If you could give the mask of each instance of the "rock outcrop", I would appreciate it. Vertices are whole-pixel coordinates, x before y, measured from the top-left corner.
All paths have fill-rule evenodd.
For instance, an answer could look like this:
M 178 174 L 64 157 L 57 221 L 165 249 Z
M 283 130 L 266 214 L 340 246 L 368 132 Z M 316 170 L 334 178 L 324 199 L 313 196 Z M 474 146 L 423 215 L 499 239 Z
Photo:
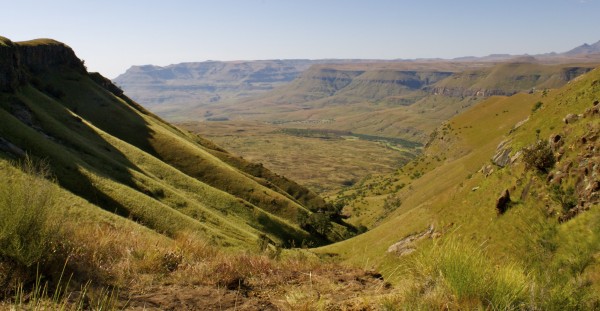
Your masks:
M 68 68 L 83 73 L 87 72 L 83 63 L 77 56 L 72 49 L 63 43 L 53 40 L 47 39 L 43 39 L 21 42 L 13 42 L 6 38 L 0 37 L 0 91 L 12 92 L 27 80 L 27 77 L 34 73 L 63 68 Z
M 600 106 L 597 99 L 581 115 L 570 114 L 565 117 L 566 129 L 564 133 L 551 135 L 549 139 L 550 145 L 560 161 L 558 166 L 548 174 L 546 181 L 554 191 L 555 198 L 562 204 L 563 210 L 559 218 L 561 222 L 567 221 L 600 202 L 600 126 L 598 125 L 599 111 Z M 586 132 L 577 136 L 569 135 L 569 126 L 578 121 L 586 123 Z M 569 150 L 578 150 L 576 154 L 566 152 Z
M 505 189 L 497 200 L 496 203 L 496 209 L 499 215 L 503 214 L 507 211 L 510 206 L 511 202 L 510 193 L 508 189 Z
M 439 232 L 437 235 L 434 231 L 433 225 L 430 225 L 427 229 L 421 232 L 410 235 L 406 237 L 394 244 L 388 247 L 387 253 L 392 253 L 398 256 L 402 256 L 407 255 L 415 251 L 416 251 L 416 247 L 415 242 L 428 238 L 433 238 L 439 236 Z
M 13 42 L 0 36 L 0 91 L 9 92 L 15 90 L 23 79 L 22 73 L 18 70 L 20 62 L 18 52 Z
M 496 165 L 500 167 L 504 167 L 511 163 L 511 158 L 510 154 L 513 148 L 509 146 L 509 142 L 510 141 L 506 140 L 500 143 L 497 147 L 495 155 L 492 157 L 491 161 Z
M 479 97 L 502 96 L 509 96 L 513 95 L 517 93 L 517 91 L 509 91 L 498 89 L 475 89 L 459 87 L 435 87 L 428 89 L 429 93 L 437 95 L 447 96 L 452 97 L 472 97 L 474 96 Z

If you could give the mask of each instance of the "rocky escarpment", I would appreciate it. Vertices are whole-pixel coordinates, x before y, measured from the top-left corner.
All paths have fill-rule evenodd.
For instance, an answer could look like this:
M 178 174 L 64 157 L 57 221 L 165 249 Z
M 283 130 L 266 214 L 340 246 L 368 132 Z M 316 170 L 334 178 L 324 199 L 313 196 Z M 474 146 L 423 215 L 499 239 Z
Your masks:
M 124 89 L 132 98 L 147 105 L 156 107 L 173 105 L 183 109 L 197 105 L 208 105 L 231 99 L 245 98 L 260 94 L 291 81 L 310 66 L 315 61 L 303 60 L 260 60 L 258 61 L 212 61 L 183 63 L 166 66 L 158 66 L 148 65 L 131 67 L 123 74 L 114 79 L 114 82 Z
M 566 221 L 574 217 L 578 214 L 600 203 L 600 126 L 598 121 L 600 117 L 600 101 L 595 100 L 591 107 L 587 108 L 583 114 L 570 114 L 563 120 L 566 124 L 564 130 L 558 134 L 552 134 L 549 139 L 549 143 L 559 164 L 547 175 L 547 182 L 551 187 L 554 199 L 561 203 L 563 210 L 559 220 Z M 586 129 L 583 133 L 574 134 L 571 125 L 584 121 Z
M 451 76 L 452 72 L 439 71 L 430 69 L 421 69 L 417 70 L 402 68 L 371 68 L 367 66 L 358 66 L 316 65 L 306 71 L 286 88 L 285 92 L 279 91 L 285 95 L 276 98 L 279 103 L 306 103 L 310 107 L 310 101 L 322 100 L 315 105 L 319 106 L 324 103 L 331 104 L 351 104 L 361 102 L 376 102 L 381 101 L 398 102 L 403 105 L 410 105 L 423 96 L 422 89 Z
M 428 92 L 435 95 L 439 95 L 451 97 L 469 97 L 474 96 L 479 97 L 502 96 L 509 96 L 513 95 L 518 92 L 514 90 L 509 91 L 500 89 L 474 89 L 459 87 L 433 87 L 428 89 Z
M 19 65 L 20 61 L 18 51 L 13 42 L 3 37 L 0 37 L 0 91 L 12 91 L 17 88 L 23 79 L 22 73 L 19 69 Z
M 424 89 L 431 94 L 452 97 L 479 97 L 502 96 L 510 96 L 523 91 L 532 91 L 536 89 L 556 88 L 560 87 L 575 78 L 592 70 L 595 66 L 578 66 L 544 65 L 536 63 L 518 62 L 514 63 L 504 63 L 486 69 L 470 70 L 458 73 Z
M 47 39 L 43 39 L 21 42 L 13 42 L 6 38 L 0 37 L 0 91 L 13 91 L 20 85 L 27 80 L 32 73 L 37 73 L 45 71 L 66 68 L 82 73 L 86 72 L 83 62 L 77 57 L 72 49 L 63 43 L 53 40 Z

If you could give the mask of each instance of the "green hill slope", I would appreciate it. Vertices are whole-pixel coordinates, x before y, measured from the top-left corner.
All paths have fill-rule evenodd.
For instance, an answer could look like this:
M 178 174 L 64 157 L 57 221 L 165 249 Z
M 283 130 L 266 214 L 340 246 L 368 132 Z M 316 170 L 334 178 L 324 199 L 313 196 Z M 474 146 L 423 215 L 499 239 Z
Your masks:
M 600 127 L 598 99 L 600 95 L 600 72 L 596 69 L 558 90 L 491 98 L 451 119 L 434 132 L 423 156 L 392 175 L 374 178 L 353 190 L 340 194 L 339 199 L 350 203 L 351 221 L 368 225 L 379 224 L 370 231 L 355 238 L 322 248 L 320 252 L 337 254 L 346 260 L 359 265 L 371 265 L 385 270 L 384 275 L 407 289 L 394 298 L 398 303 L 428 308 L 446 302 L 461 308 L 503 308 L 594 309 L 600 299 L 598 295 L 600 267 L 595 259 L 600 253 L 598 224 L 600 220 L 598 179 L 600 163 L 597 138 Z M 542 170 L 531 166 L 531 158 L 541 159 L 540 153 L 526 153 L 538 138 L 543 142 L 548 141 L 557 163 Z M 500 203 L 503 192 L 510 194 L 507 205 Z M 511 297 L 504 300 L 497 298 L 505 294 Z
M 336 217 L 333 207 L 308 190 L 259 166 L 234 157 L 204 139 L 182 131 L 166 123 L 131 100 L 109 81 L 97 74 L 88 74 L 83 65 L 70 48 L 56 41 L 43 40 L 15 43 L 5 39 L 1 48 L 3 72 L 0 80 L 3 92 L 0 108 L 0 155 L 5 159 L 22 157 L 25 153 L 35 157 L 47 159 L 58 182 L 62 187 L 107 211 L 129 218 L 155 231 L 172 236 L 184 229 L 203 233 L 205 237 L 223 245 L 252 246 L 261 234 L 267 234 L 273 243 L 285 245 L 320 244 L 349 235 L 349 228 L 328 221 L 332 230 L 317 230 L 313 222 L 298 222 L 317 212 L 327 219 Z

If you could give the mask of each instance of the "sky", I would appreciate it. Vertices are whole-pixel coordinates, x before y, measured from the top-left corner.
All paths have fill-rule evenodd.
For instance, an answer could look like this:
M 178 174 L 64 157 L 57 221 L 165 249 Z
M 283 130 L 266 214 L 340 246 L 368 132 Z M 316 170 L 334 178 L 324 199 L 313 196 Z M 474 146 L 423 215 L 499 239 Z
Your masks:
M 378 59 L 451 58 L 465 56 L 482 56 L 499 53 L 520 54 L 536 54 L 550 52 L 563 52 L 585 43 L 594 43 L 600 40 L 600 0 L 350 0 L 172 0 L 168 1 L 148 0 L 55 0 L 49 1 L 17 0 L 0 0 L 0 35 L 17 42 L 38 38 L 52 38 L 70 45 L 91 71 L 97 71 L 109 78 L 114 78 L 133 65 L 166 65 L 184 62 L 219 60 L 357 58 Z

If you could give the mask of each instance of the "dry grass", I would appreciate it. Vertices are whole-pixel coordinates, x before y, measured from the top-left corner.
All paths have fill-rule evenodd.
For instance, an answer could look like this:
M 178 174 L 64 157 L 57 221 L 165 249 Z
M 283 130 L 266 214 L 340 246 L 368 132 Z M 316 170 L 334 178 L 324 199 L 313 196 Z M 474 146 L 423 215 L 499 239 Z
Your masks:
M 263 253 L 245 250 L 224 249 L 191 232 L 180 232 L 171 240 L 155 234 L 142 227 L 125 222 L 93 219 L 75 221 L 71 219 L 62 224 L 60 234 L 51 242 L 54 246 L 43 266 L 39 284 L 25 285 L 16 297 L 32 297 L 30 293 L 36 293 L 36 299 L 11 300 L 13 305 L 25 307 L 59 307 L 65 310 L 79 310 L 80 299 L 68 298 L 84 295 L 86 301 L 95 301 L 110 308 L 135 307 L 149 303 L 158 304 L 160 309 L 179 304 L 177 308 L 187 307 L 175 297 L 180 295 L 209 292 L 223 305 L 236 304 L 250 306 L 269 304 L 285 310 L 297 309 L 300 304 L 311 310 L 340 306 L 370 306 L 373 310 L 378 303 L 377 296 L 390 290 L 373 273 L 325 262 L 307 250 L 287 250 L 280 253 L 270 245 Z M 212 305 L 199 299 L 193 302 L 193 308 Z M 53 297 L 54 288 L 60 289 L 60 296 Z

